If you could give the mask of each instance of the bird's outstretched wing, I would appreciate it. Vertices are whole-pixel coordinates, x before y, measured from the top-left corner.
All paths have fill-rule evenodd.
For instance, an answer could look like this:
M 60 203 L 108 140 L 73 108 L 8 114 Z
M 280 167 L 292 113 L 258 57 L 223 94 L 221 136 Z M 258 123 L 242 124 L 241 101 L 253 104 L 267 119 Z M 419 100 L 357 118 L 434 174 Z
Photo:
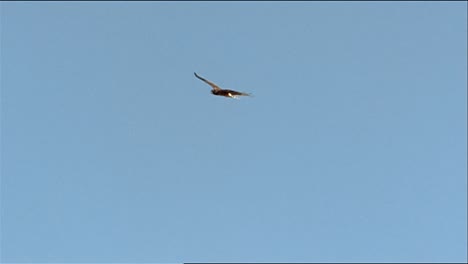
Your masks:
M 198 75 L 194 72 L 194 75 L 199 79 L 210 85 L 213 89 L 214 90 L 220 90 L 222 89 L 215 84 L 209 81 Z

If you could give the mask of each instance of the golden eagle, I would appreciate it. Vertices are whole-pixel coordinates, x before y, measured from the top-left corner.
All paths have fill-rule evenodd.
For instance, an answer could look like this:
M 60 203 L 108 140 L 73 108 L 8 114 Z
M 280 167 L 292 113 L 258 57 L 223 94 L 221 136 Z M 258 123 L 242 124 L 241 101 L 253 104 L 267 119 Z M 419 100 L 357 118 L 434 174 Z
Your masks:
M 194 72 L 194 75 L 199 79 L 203 81 L 212 87 L 211 93 L 214 95 L 221 96 L 223 96 L 233 98 L 237 98 L 240 96 L 250 96 L 250 94 L 248 93 L 240 92 L 227 89 L 221 89 L 220 87 L 213 83 L 209 81 L 198 75 Z

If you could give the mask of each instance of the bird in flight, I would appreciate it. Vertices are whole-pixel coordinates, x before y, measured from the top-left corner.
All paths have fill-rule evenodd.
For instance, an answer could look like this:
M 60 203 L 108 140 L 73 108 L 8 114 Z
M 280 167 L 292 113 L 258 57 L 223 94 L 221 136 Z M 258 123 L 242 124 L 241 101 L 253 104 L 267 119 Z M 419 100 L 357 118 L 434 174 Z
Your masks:
M 250 94 L 248 93 L 240 92 L 227 89 L 222 89 L 218 86 L 212 82 L 209 81 L 198 75 L 194 72 L 194 75 L 199 79 L 203 81 L 212 87 L 211 93 L 214 95 L 228 97 L 236 99 L 240 96 L 250 96 Z

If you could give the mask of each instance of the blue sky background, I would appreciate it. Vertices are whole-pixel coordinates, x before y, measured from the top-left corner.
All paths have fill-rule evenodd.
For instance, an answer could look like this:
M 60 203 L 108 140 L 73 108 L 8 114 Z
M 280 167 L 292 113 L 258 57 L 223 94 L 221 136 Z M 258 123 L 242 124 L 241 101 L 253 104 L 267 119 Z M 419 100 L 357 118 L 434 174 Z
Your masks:
M 459 2 L 25 2 L 1 2 L 1 262 L 268 262 L 467 262 L 467 2 Z M 223 87 L 254 93 L 255 97 L 238 100 L 212 96 L 208 86 L 193 76 L 194 71 Z

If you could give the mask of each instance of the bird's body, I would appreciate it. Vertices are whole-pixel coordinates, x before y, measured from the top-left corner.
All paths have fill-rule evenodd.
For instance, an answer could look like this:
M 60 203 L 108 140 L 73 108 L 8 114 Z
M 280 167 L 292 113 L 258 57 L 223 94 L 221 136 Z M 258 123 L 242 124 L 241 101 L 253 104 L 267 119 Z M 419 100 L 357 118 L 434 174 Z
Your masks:
M 212 87 L 211 93 L 214 95 L 227 97 L 234 98 L 238 98 L 238 96 L 250 96 L 250 94 L 227 89 L 221 89 L 220 87 L 213 83 L 194 73 L 195 76 L 199 79 L 203 81 Z

